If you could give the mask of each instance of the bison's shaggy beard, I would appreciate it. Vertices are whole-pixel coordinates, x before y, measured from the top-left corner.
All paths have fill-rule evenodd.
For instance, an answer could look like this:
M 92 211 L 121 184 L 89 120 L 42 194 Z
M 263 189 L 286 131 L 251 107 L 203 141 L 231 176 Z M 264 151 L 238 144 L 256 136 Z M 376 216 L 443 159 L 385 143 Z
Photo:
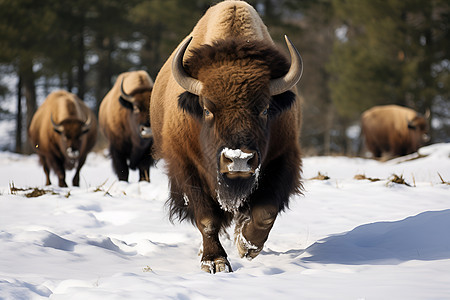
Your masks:
M 218 175 L 218 187 L 216 191 L 217 195 L 217 199 L 219 203 L 222 210 L 233 213 L 237 213 L 242 206 L 246 203 L 247 199 L 258 186 L 258 172 L 250 178 L 246 179 L 230 179 L 225 176 L 221 174 Z

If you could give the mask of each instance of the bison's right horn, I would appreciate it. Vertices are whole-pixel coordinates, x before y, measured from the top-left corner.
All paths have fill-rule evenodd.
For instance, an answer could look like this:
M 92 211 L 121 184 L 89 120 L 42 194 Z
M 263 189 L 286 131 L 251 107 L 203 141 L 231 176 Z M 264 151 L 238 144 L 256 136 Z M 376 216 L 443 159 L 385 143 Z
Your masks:
M 184 54 L 188 46 L 192 39 L 192 37 L 190 37 L 181 44 L 176 52 L 172 62 L 172 73 L 175 79 L 180 86 L 189 92 L 195 95 L 200 95 L 203 87 L 202 83 L 198 80 L 188 75 L 185 70 L 183 66 L 183 60 Z
M 90 130 L 92 123 L 92 119 L 89 113 L 87 119 L 84 123 L 82 127 L 82 133 L 86 133 Z
M 296 85 L 300 79 L 302 75 L 303 71 L 303 65 L 301 56 L 296 48 L 285 34 L 285 39 L 290 53 L 291 61 L 291 65 L 288 72 L 283 77 L 271 80 L 269 87 L 270 95 L 277 95 L 282 93 L 290 89 Z
M 430 117 L 431 113 L 429 108 L 428 107 L 425 113 L 424 117 L 427 121 Z
M 52 113 L 50 117 L 51 121 L 51 122 L 55 131 L 59 132 L 57 133 L 62 133 L 64 129 L 63 125 L 59 124 L 56 124 L 53 119 L 52 115 Z
M 133 102 L 134 101 L 133 97 L 125 93 L 124 88 L 123 90 L 123 86 L 124 78 L 122 78 L 120 89 L 121 93 L 121 97 L 125 100 L 129 102 Z

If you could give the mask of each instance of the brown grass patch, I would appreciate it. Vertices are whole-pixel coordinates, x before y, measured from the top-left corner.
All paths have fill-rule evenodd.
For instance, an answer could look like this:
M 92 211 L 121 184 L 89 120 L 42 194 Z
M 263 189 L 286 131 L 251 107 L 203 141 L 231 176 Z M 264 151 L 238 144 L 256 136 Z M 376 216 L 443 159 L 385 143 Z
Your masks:
M 397 176 L 399 175 L 394 174 L 387 180 L 389 180 L 388 183 L 391 183 L 402 184 L 410 187 L 411 185 L 406 182 L 403 177 L 403 175 Z
M 10 190 L 11 194 L 15 195 L 19 195 L 20 192 L 25 192 L 23 195 L 28 198 L 32 198 L 41 196 L 45 194 L 57 195 L 59 193 L 57 193 L 52 190 L 48 190 L 37 188 L 38 187 L 32 188 L 21 188 L 15 187 L 14 183 L 10 183 Z
M 325 175 L 320 172 L 318 172 L 318 175 L 314 177 L 310 178 L 310 180 L 329 180 L 330 178 L 329 176 Z
M 363 174 L 358 174 L 354 176 L 354 179 L 357 180 L 368 180 L 372 182 L 376 182 L 381 180 L 382 179 L 376 178 L 367 177 Z

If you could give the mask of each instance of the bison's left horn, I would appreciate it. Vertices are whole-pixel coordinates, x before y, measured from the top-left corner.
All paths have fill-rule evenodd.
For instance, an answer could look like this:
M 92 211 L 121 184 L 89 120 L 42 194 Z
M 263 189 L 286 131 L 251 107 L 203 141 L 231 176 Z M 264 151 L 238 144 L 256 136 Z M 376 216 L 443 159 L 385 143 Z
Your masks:
M 270 95 L 277 95 L 282 93 L 290 89 L 296 85 L 300 79 L 302 75 L 303 71 L 303 65 L 301 56 L 296 48 L 285 34 L 285 39 L 290 53 L 291 61 L 291 65 L 288 72 L 283 77 L 271 80 L 269 87 Z
M 59 132 L 57 133 L 62 133 L 64 129 L 63 125 L 59 124 L 56 124 L 53 119 L 52 115 L 51 113 L 50 119 L 53 127 L 55 131 Z
M 192 37 L 190 37 L 181 44 L 176 52 L 172 62 L 172 73 L 175 79 L 179 85 L 189 92 L 195 95 L 200 95 L 203 87 L 202 83 L 198 80 L 188 75 L 185 70 L 183 66 L 183 60 L 184 54 L 188 46 L 192 39 Z
M 120 89 L 121 93 L 121 97 L 125 100 L 129 102 L 133 102 L 134 101 L 133 97 L 125 93 L 124 88 L 123 90 L 123 86 L 124 78 L 122 78 Z

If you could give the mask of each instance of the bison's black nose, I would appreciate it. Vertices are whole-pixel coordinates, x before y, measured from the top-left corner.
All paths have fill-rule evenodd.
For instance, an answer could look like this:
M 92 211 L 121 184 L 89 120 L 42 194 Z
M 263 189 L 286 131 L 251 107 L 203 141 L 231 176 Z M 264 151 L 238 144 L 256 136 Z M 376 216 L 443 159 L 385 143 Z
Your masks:
M 219 167 L 220 173 L 225 174 L 229 179 L 238 178 L 248 178 L 256 173 L 259 167 L 259 159 L 257 151 L 251 151 L 244 149 L 233 149 L 225 148 L 220 152 Z

